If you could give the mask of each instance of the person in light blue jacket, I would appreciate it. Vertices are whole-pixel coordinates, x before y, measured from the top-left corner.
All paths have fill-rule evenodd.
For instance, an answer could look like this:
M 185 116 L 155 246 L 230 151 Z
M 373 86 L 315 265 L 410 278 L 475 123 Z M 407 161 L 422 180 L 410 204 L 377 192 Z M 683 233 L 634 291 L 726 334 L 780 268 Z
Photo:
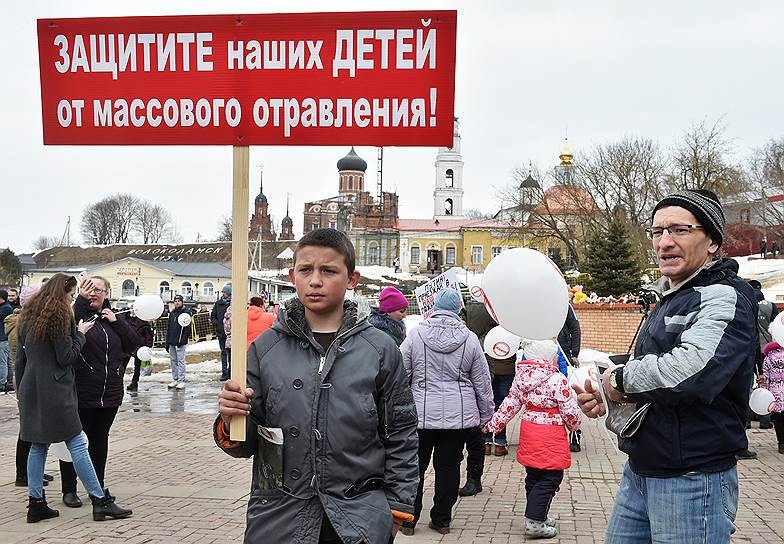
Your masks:
M 420 481 L 416 498 L 413 523 L 404 523 L 401 532 L 411 535 L 421 514 L 424 475 L 432 456 L 437 482 L 429 527 L 444 535 L 449 532 L 452 508 L 457 501 L 463 447 L 468 429 L 485 424 L 492 417 L 494 410 L 490 371 L 483 350 L 477 337 L 457 316 L 462 306 L 460 294 L 455 290 L 448 289 L 438 292 L 435 301 L 435 312 L 412 331 L 400 347 L 405 368 L 416 404 L 418 419 Z

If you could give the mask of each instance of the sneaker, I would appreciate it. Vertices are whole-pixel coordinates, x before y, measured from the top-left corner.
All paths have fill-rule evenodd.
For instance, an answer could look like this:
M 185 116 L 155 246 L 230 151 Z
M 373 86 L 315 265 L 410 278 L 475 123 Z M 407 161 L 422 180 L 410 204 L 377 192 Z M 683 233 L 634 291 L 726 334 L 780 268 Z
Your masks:
M 525 536 L 532 539 L 552 538 L 557 536 L 558 532 L 556 527 L 548 525 L 546 521 L 537 521 L 526 518 L 525 523 Z
M 177 382 L 173 381 L 169 383 L 167 387 L 169 388 L 167 389 L 173 389 L 177 386 Z
M 506 445 L 495 444 L 495 451 L 494 455 L 497 456 L 506 456 L 508 453 L 508 449 Z
M 468 478 L 465 485 L 459 489 L 458 494 L 462 497 L 473 496 L 481 492 L 482 488 L 481 481 L 472 478 Z
M 739 460 L 754 460 L 758 458 L 758 457 L 757 453 L 748 449 L 745 450 L 736 454 L 736 459 Z
M 573 431 L 568 434 L 570 439 L 569 444 L 570 452 L 581 452 L 581 431 Z
M 415 533 L 415 527 L 413 526 L 405 525 L 405 524 L 400 527 L 399 532 L 404 535 L 407 536 L 413 536 Z
M 126 388 L 126 390 L 130 392 L 137 391 L 138 389 L 138 383 L 136 382 L 131 382 Z
M 556 526 L 556 520 L 552 517 L 548 516 L 544 522 L 547 526 L 554 527 Z
M 183 382 L 179 382 L 175 385 L 175 389 L 179 390 L 183 390 L 185 387 L 185 383 Z

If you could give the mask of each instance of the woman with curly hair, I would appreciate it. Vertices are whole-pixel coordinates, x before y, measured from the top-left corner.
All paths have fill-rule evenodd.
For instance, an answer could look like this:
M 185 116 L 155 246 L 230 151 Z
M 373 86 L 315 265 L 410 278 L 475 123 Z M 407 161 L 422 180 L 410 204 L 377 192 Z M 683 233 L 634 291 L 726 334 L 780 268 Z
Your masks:
M 43 490 L 43 472 L 49 445 L 64 441 L 71 454 L 75 469 L 93 501 L 93 519 L 100 522 L 107 517 L 124 518 L 133 513 L 116 505 L 112 496 L 105 494 L 99 482 L 87 450 L 87 443 L 78 414 L 74 366 L 80 359 L 80 352 L 85 343 L 85 335 L 94 324 L 81 321 L 76 326 L 71 306 L 76 294 L 77 279 L 63 274 L 55 274 L 24 306 L 20 315 L 16 362 L 20 417 L 20 438 L 32 443 L 27 466 L 28 493 L 29 497 L 27 522 L 32 523 L 58 516 L 59 512 L 48 507 Z

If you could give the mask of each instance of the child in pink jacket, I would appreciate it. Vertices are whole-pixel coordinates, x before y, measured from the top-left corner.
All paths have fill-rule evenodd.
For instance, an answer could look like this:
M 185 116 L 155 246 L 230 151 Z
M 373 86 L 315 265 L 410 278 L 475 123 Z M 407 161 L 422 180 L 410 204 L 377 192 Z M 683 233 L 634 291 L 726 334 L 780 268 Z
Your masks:
M 525 534 L 530 538 L 552 538 L 558 534 L 554 519 L 547 517 L 551 503 L 563 478 L 564 470 L 571 465 L 571 458 L 566 430 L 575 430 L 580 423 L 580 410 L 569 389 L 566 378 L 559 371 L 557 363 L 557 345 L 551 340 L 539 341 L 523 340 L 524 360 L 518 363 L 515 377 L 508 395 L 484 429 L 485 432 L 498 433 L 523 407 L 517 461 L 526 468 L 526 487 Z

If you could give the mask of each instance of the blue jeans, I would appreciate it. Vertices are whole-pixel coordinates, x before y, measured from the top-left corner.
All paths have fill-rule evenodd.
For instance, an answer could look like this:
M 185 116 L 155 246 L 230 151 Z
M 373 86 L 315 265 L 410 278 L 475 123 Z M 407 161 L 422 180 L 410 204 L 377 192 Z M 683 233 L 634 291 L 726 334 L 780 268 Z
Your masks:
M 185 383 L 186 365 L 186 346 L 175 346 L 171 345 L 169 349 L 172 377 L 174 382 L 181 383 Z
M 495 375 L 492 380 L 492 385 L 495 409 L 497 410 L 508 394 L 512 384 L 514 377 L 513 375 Z M 507 446 L 506 429 L 505 428 L 495 435 L 495 444 L 505 446 Z M 493 435 L 490 433 L 484 433 L 484 439 L 487 444 L 493 442 Z
M 738 479 L 736 467 L 717 473 L 692 472 L 679 477 L 665 478 L 642 477 L 635 474 L 626 463 L 623 475 L 615 500 L 605 539 L 605 544 L 671 544 L 679 543 L 730 544 L 730 534 L 735 532 L 734 522 L 738 506 Z
M 88 450 L 85 432 L 81 432 L 65 442 L 72 457 L 75 471 L 90 496 L 97 498 L 103 498 L 104 492 L 98 480 Z M 33 443 L 28 457 L 27 472 L 29 497 L 40 498 L 44 495 L 42 489 L 44 470 L 49 444 L 41 443 Z
M 12 378 L 12 374 L 9 347 L 9 342 L 7 341 L 0 341 L 0 386 L 4 385 L 6 381 L 11 382 Z

